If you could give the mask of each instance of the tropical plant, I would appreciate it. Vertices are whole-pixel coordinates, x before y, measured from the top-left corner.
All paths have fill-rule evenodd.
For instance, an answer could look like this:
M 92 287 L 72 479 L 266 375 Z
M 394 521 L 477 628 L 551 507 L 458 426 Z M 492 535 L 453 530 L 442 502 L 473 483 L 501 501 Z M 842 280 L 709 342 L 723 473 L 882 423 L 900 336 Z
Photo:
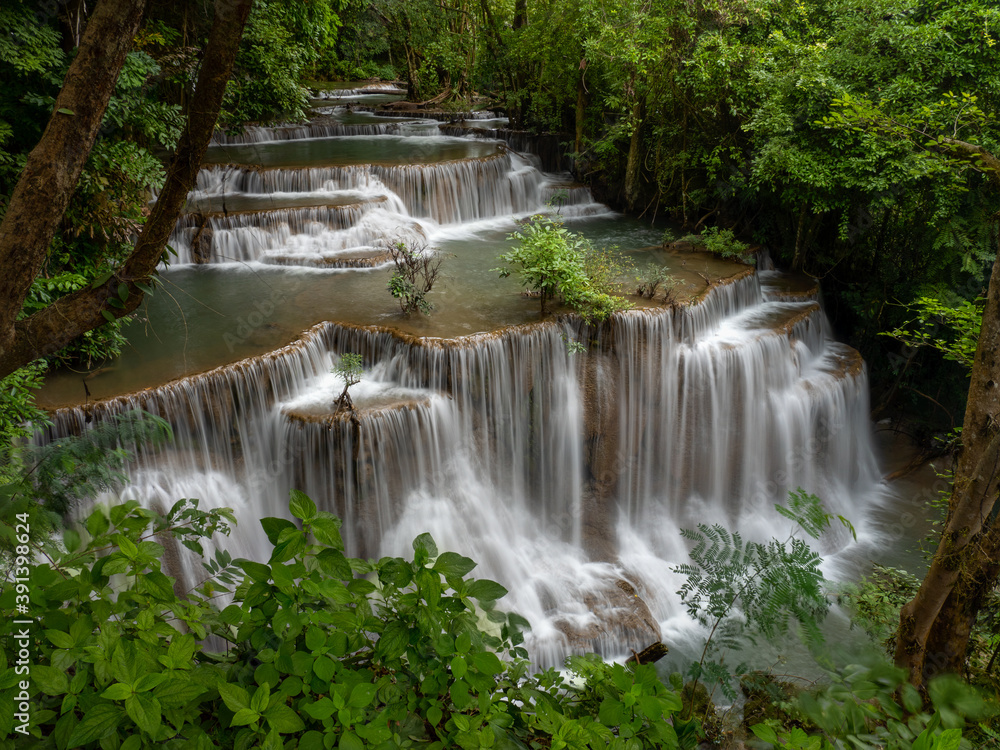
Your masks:
M 595 657 L 573 659 L 566 676 L 553 670 L 531 677 L 522 641 L 526 620 L 495 607 L 507 590 L 495 581 L 468 578 L 476 563 L 458 554 L 439 550 L 428 533 L 414 539 L 412 560 L 386 557 L 374 562 L 345 557 L 337 519 L 294 490 L 288 508 L 296 521 L 267 517 L 260 521 L 272 547 L 266 562 L 235 560 L 221 550 L 207 556 L 204 547 L 215 533 L 226 535 L 235 519 L 229 508 L 202 510 L 196 500 L 182 500 L 162 516 L 133 502 L 93 509 L 78 528 L 65 530 L 60 540 L 20 545 L 14 566 L 5 570 L 0 604 L 8 611 L 27 606 L 42 638 L 32 642 L 29 709 L 20 710 L 25 683 L 16 652 L 0 651 L 0 699 L 10 708 L 0 712 L 0 747 L 79 748 L 181 746 L 200 748 L 387 748 L 408 747 L 695 748 L 696 724 L 674 719 L 681 701 L 660 683 L 652 665 L 605 664 Z M 203 580 L 168 575 L 161 563 L 167 549 L 182 546 L 194 553 L 204 569 Z M 0 638 L 15 644 L 21 627 L 8 617 L 0 625 Z M 209 636 L 226 645 L 225 653 L 208 653 Z
M 816 644 L 822 640 L 819 625 L 826 615 L 829 605 L 825 590 L 825 580 L 820 568 L 821 559 L 804 540 L 791 535 L 785 540 L 772 539 L 767 542 L 750 541 L 718 524 L 699 524 L 695 530 L 683 529 L 681 534 L 695 544 L 689 552 L 690 562 L 674 569 L 687 577 L 679 592 L 688 614 L 709 631 L 699 659 L 686 670 L 694 682 L 693 697 L 698 682 L 704 680 L 720 689 L 727 698 L 735 699 L 734 678 L 749 670 L 744 663 L 731 670 L 724 659 L 714 659 L 725 649 L 739 651 L 758 637 L 770 639 L 787 633 L 791 620 L 799 624 L 807 643 Z M 819 498 L 799 488 L 788 495 L 787 506 L 775 505 L 777 512 L 791 520 L 810 537 L 817 538 L 828 528 L 833 517 L 824 511 Z
M 426 298 L 438 277 L 443 259 L 440 255 L 431 254 L 425 245 L 412 247 L 399 240 L 390 247 L 389 252 L 395 268 L 394 272 L 388 283 L 387 287 L 391 295 L 398 300 L 402 312 L 406 315 L 416 312 L 428 314 L 433 310 L 433 306 Z
M 351 353 L 343 353 L 339 358 L 332 371 L 335 374 L 343 380 L 344 384 L 343 390 L 334 403 L 335 414 L 343 410 L 354 412 L 353 403 L 349 393 L 350 388 L 360 382 L 363 372 L 363 360 L 361 354 Z
M 499 257 L 506 265 L 495 270 L 504 278 L 516 272 L 525 286 L 539 293 L 542 317 L 546 314 L 550 302 L 561 301 L 576 311 L 589 322 L 605 321 L 613 313 L 628 307 L 625 301 L 611 293 L 612 282 L 625 272 L 625 264 L 617 256 L 595 251 L 586 238 L 565 228 L 559 220 L 550 216 L 536 215 L 507 239 L 516 240 L 515 248 Z M 596 279 L 588 274 L 588 265 L 594 271 Z

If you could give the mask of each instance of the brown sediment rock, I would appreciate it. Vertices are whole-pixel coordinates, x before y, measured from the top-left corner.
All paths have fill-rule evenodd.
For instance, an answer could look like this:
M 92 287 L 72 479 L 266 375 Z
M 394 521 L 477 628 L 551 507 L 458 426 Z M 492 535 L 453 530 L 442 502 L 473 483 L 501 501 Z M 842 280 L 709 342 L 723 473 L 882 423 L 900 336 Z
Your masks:
M 564 619 L 557 620 L 554 624 L 566 637 L 571 648 L 588 651 L 601 651 L 603 640 L 609 640 L 634 651 L 639 651 L 654 643 L 662 641 L 659 625 L 631 582 L 619 578 L 599 591 L 586 595 L 583 602 L 597 620 L 584 627 L 579 627 Z

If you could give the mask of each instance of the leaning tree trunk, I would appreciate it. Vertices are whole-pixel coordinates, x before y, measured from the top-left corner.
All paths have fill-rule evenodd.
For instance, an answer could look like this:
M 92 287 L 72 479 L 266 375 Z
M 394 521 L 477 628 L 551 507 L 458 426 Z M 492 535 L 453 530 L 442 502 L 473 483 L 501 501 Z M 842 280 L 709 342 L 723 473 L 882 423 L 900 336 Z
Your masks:
M 14 340 L 14 325 L 33 282 L 46 260 L 49 248 L 67 208 L 99 130 L 118 77 L 141 21 L 146 4 L 145 0 L 100 0 L 87 25 L 77 54 L 67 72 L 62 89 L 56 99 L 52 115 L 38 143 L 28 156 L 23 170 L 11 196 L 0 227 L 0 335 L 0 354 L 8 349 Z
M 107 315 L 121 317 L 135 311 L 143 297 L 142 283 L 154 275 L 188 192 L 192 189 L 219 116 L 223 97 L 253 0 L 217 0 L 213 23 L 203 55 L 195 91 L 190 101 L 185 128 L 168 167 L 164 186 L 133 250 L 122 266 L 105 283 L 60 298 L 52 304 L 15 324 L 12 340 L 0 353 L 0 378 L 39 357 L 56 352 L 78 336 L 105 323 Z M 25 280 L 24 295 L 34 276 Z M 114 307 L 109 302 L 116 297 L 121 302 Z
M 1000 570 L 996 558 L 1000 549 L 999 532 L 993 512 L 1000 483 L 1000 250 L 992 270 L 981 329 L 972 371 L 962 436 L 963 446 L 956 469 L 945 528 L 928 572 L 913 600 L 902 608 L 895 657 L 896 663 L 907 670 L 912 684 L 925 690 L 928 679 L 940 673 L 960 673 L 964 665 L 971 630 L 986 595 L 995 584 Z M 1000 170 L 1000 161 L 988 154 L 976 152 L 977 159 L 994 170 Z M 991 173 L 1000 187 L 1000 171 Z

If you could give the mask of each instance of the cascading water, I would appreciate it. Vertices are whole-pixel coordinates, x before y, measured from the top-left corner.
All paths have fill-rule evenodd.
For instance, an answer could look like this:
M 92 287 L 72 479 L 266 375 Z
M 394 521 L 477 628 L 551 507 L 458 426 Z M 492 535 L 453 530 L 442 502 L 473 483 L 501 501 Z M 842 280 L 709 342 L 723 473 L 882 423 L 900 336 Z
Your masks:
M 166 448 L 142 449 L 130 470 L 131 492 L 144 502 L 168 507 L 179 497 L 199 497 L 208 505 L 233 507 L 243 522 L 235 538 L 221 543 L 237 556 L 266 557 L 268 547 L 255 519 L 284 514 L 287 491 L 298 487 L 344 520 L 343 534 L 351 555 L 409 555 L 412 538 L 428 530 L 440 545 L 478 560 L 477 576 L 498 579 L 512 592 L 503 604 L 533 622 L 529 646 L 539 665 L 557 664 L 570 651 L 598 650 L 611 656 L 641 649 L 668 632 L 677 639 L 691 626 L 677 600 L 678 579 L 671 569 L 687 554 L 678 530 L 708 520 L 766 538 L 786 525 L 772 508 L 797 486 L 822 496 L 830 511 L 850 517 L 863 536 L 867 511 L 879 484 L 869 436 L 866 373 L 856 352 L 833 342 L 817 302 L 751 272 L 733 270 L 685 308 L 650 307 L 622 313 L 597 330 L 569 317 L 451 338 L 419 337 L 383 327 L 322 322 L 284 349 L 141 392 L 57 413 L 55 434 L 83 429 L 86 421 L 141 407 L 170 420 L 176 440 Z M 213 166 L 204 170 L 189 204 L 204 213 L 179 223 L 173 242 L 183 260 L 192 260 L 194 234 L 212 228 L 212 262 L 276 258 L 308 260 L 391 239 L 407 226 L 430 241 L 463 228 L 543 209 L 543 201 L 556 194 L 579 215 L 601 211 L 585 189 L 542 174 L 519 155 L 501 149 L 493 156 L 437 163 L 273 169 Z M 363 381 L 352 392 L 358 419 L 332 415 L 332 402 L 342 386 L 330 370 L 340 353 L 359 352 L 367 365 Z M 250 206 L 264 195 L 295 205 L 218 212 L 219 199 Z M 834 555 L 848 540 L 831 535 L 823 551 Z M 567 340 L 588 341 L 586 353 L 571 353 Z

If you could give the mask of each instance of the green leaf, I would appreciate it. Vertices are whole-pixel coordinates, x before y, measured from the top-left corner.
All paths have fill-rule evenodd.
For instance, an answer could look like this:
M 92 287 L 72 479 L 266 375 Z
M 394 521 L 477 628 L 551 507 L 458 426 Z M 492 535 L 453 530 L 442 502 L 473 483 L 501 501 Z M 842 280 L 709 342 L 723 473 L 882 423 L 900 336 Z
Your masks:
M 298 732 L 304 729 L 305 725 L 301 718 L 288 706 L 280 702 L 265 712 L 264 716 L 271 728 L 283 734 Z
M 354 687 L 348 700 L 348 706 L 355 708 L 362 708 L 368 706 L 376 695 L 376 686 L 369 683 L 360 683 Z
M 601 723 L 608 727 L 615 727 L 621 724 L 625 716 L 624 708 L 621 702 L 613 698 L 607 697 L 601 702 L 598 713 L 598 717 Z
M 75 116 L 76 113 L 72 110 L 67 108 L 60 108 L 56 110 L 58 114 L 59 113 L 68 115 Z
M 773 728 L 765 724 L 756 724 L 750 728 L 755 736 L 760 739 L 773 745 L 777 745 L 780 743 L 777 735 Z
M 106 310 L 101 310 L 101 315 L 107 322 L 112 323 L 116 322 L 116 317 L 112 313 L 105 309 Z
M 119 724 L 123 716 L 122 709 L 114 704 L 101 703 L 95 706 L 86 712 L 83 718 L 70 735 L 67 750 L 85 745 L 110 735 Z
M 341 534 L 339 530 L 339 524 L 334 518 L 320 517 L 316 517 L 311 522 L 310 527 L 313 534 L 319 543 L 336 550 L 344 550 L 344 545 Z
M 253 561 L 242 559 L 238 559 L 234 561 L 252 580 L 265 583 L 269 581 L 271 577 L 271 569 L 269 566 Z
M 364 743 L 353 733 L 349 731 L 345 731 L 341 738 L 338 746 L 340 750 L 364 750 Z
M 160 704 L 154 696 L 144 693 L 137 693 L 125 699 L 125 709 L 131 719 L 144 731 L 152 735 L 155 734 L 160 725 L 162 717 Z
M 236 712 L 244 708 L 249 708 L 250 701 L 248 691 L 237 685 L 229 683 L 219 683 L 218 688 L 219 692 L 228 708 L 232 711 Z
M 314 719 L 320 721 L 327 719 L 335 712 L 336 706 L 331 699 L 327 697 L 324 697 L 313 703 L 305 705 L 302 709 Z
M 304 493 L 294 489 L 290 491 L 290 511 L 293 516 L 304 521 L 309 521 L 315 517 L 317 512 L 317 508 L 313 500 Z
M 957 728 L 951 728 L 943 731 L 937 738 L 934 744 L 934 750 L 959 750 L 962 742 L 962 730 Z
M 459 577 L 463 577 L 476 567 L 476 563 L 469 558 L 465 557 L 453 552 L 444 552 L 438 557 L 433 566 L 433 569 L 443 574 L 446 578 Z
M 473 663 L 479 672 L 490 675 L 502 673 L 504 669 L 503 663 L 495 653 L 488 651 L 484 651 L 475 654 L 472 658 Z
M 463 656 L 457 655 L 451 659 L 450 665 L 453 676 L 457 679 L 462 679 L 467 672 L 468 666 Z
M 273 517 L 266 517 L 261 519 L 260 523 L 271 544 L 276 546 L 280 534 L 283 530 L 288 528 L 295 529 L 297 528 L 294 523 L 286 519 Z
M 430 534 L 425 532 L 416 537 L 412 544 L 414 551 L 419 555 L 424 555 L 422 562 L 438 556 L 438 547 Z
M 248 707 L 246 708 L 242 708 L 235 712 L 234 716 L 230 724 L 231 727 L 248 725 L 255 722 L 260 718 L 260 714 L 256 711 Z
M 467 592 L 470 597 L 480 600 L 494 601 L 503 597 L 508 593 L 507 589 L 500 584 L 490 580 L 484 579 L 472 581 L 467 588 Z
M 267 706 L 270 695 L 270 685 L 266 682 L 257 688 L 251 699 L 250 709 L 258 713 L 262 713 Z
M 384 660 L 391 660 L 402 656 L 409 644 L 410 631 L 406 624 L 398 620 L 392 620 L 385 627 L 376 646 L 376 650 Z
M 132 687 L 130 685 L 119 682 L 113 684 L 101 693 L 101 697 L 111 700 L 123 700 L 132 695 L 133 691 Z
M 69 682 L 67 674 L 63 671 L 47 665 L 34 665 L 31 669 L 31 681 L 44 693 L 54 696 L 62 695 L 68 691 L 69 687 Z
M 73 638 L 66 632 L 55 630 L 46 630 L 44 633 L 47 639 L 57 647 L 66 649 L 73 648 L 75 644 Z

